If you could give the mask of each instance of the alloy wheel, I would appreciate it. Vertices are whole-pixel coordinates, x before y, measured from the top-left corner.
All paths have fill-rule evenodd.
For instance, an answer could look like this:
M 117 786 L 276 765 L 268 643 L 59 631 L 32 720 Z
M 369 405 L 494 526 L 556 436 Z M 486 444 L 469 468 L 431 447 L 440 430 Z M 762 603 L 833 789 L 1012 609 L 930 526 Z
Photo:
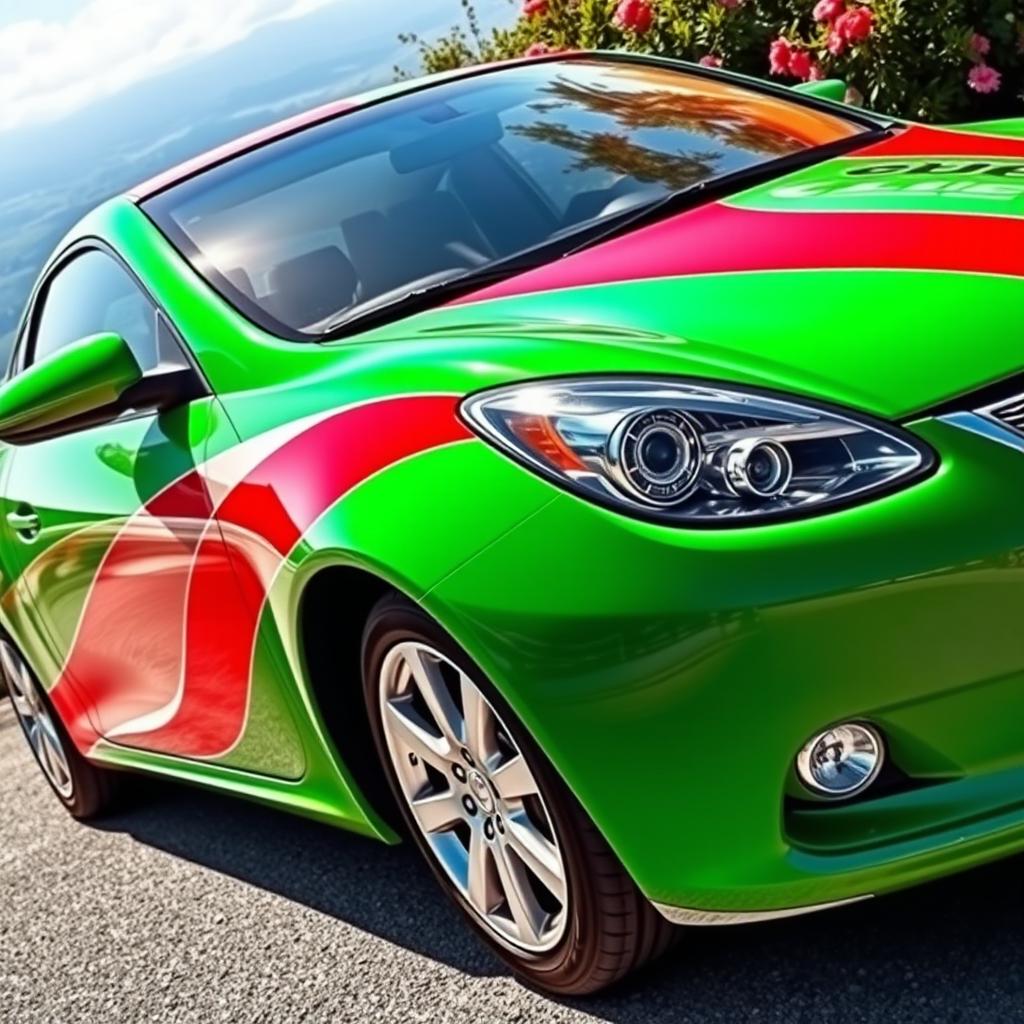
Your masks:
M 502 943 L 530 953 L 541 953 L 555 946 L 566 931 L 568 892 L 566 864 L 548 810 L 529 764 L 491 703 L 469 676 L 437 650 L 417 640 L 395 643 L 381 663 L 379 693 L 383 732 L 399 786 L 417 826 L 446 875 L 484 925 Z
M 48 707 L 32 674 L 20 656 L 8 642 L 0 640 L 0 661 L 14 709 L 30 746 L 43 772 L 57 793 L 65 800 L 72 799 L 74 788 L 70 765 L 58 731 Z

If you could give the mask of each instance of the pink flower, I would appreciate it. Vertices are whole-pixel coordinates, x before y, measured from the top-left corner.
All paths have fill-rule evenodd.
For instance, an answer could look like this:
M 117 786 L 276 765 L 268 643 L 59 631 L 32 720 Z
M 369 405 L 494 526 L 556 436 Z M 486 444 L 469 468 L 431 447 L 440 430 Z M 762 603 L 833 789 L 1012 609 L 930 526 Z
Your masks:
M 830 23 L 830 24 L 840 17 L 846 11 L 846 4 L 845 0 L 819 0 L 813 10 L 813 16 L 816 21 Z
M 835 56 L 841 56 L 845 50 L 847 44 L 845 38 L 834 28 L 829 34 L 827 44 L 828 51 Z
M 825 72 L 819 63 L 813 62 L 810 70 L 809 79 L 811 81 L 820 81 L 825 79 Z
M 771 43 L 769 52 L 770 66 L 770 72 L 774 75 L 784 75 L 790 72 L 793 49 L 789 41 L 782 36 Z
M 708 54 L 700 58 L 699 63 L 700 66 L 712 68 L 720 68 L 722 65 L 722 58 L 713 54 Z
M 789 69 L 791 74 L 803 81 L 807 81 L 810 77 L 812 66 L 812 60 L 810 54 L 805 50 L 801 49 L 797 49 L 792 51 L 790 59 Z
M 848 43 L 855 44 L 864 40 L 870 35 L 873 27 L 874 16 L 871 10 L 863 6 L 859 6 L 846 11 L 836 20 L 834 28 L 843 38 Z
M 991 47 L 991 42 L 987 37 L 978 33 L 974 33 L 969 37 L 968 44 L 968 53 L 973 59 L 982 58 L 989 54 Z
M 543 42 L 533 42 L 524 52 L 524 56 L 529 58 L 542 56 L 558 52 Z
M 968 86 L 979 94 L 985 94 L 997 92 L 1001 85 L 1001 73 L 983 62 L 974 66 L 968 74 Z
M 620 0 L 615 10 L 613 20 L 618 27 L 625 30 L 630 30 L 639 35 L 646 33 L 650 28 L 653 22 L 653 11 L 647 0 Z
M 547 11 L 548 5 L 548 0 L 524 0 L 522 11 L 523 15 L 528 18 L 544 15 Z
M 719 0 L 720 5 L 727 9 L 734 9 L 742 5 L 743 0 Z

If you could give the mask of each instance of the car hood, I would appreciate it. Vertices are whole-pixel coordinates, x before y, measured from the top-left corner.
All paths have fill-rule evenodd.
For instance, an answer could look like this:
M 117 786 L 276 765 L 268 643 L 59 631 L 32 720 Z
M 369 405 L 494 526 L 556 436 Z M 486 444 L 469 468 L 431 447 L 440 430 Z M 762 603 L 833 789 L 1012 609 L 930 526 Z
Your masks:
M 838 401 L 886 416 L 903 418 L 1024 370 L 1024 141 L 915 126 L 867 149 L 801 171 L 622 236 L 471 295 L 456 304 L 415 319 L 427 333 L 530 342 L 519 373 L 618 371 L 683 373 L 776 387 Z

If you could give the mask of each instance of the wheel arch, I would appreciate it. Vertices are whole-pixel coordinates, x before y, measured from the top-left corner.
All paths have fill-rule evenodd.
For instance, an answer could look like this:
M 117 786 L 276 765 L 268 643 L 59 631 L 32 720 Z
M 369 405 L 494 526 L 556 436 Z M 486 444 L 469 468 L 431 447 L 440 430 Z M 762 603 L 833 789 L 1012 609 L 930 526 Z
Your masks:
M 403 835 L 402 815 L 380 766 L 365 701 L 362 674 L 362 643 L 365 626 L 374 607 L 387 594 L 398 594 L 423 611 L 463 650 L 467 649 L 435 602 L 426 602 L 406 580 L 396 582 L 382 565 L 351 561 L 351 553 L 331 555 L 322 551 L 299 586 L 295 606 L 295 641 L 306 694 L 351 785 L 366 808 L 377 815 L 391 831 Z M 520 728 L 537 744 L 536 737 L 511 705 L 504 710 L 515 715 Z M 504 687 L 492 681 L 503 701 L 510 703 Z
M 375 604 L 389 592 L 404 592 L 380 574 L 353 563 L 334 563 L 318 567 L 304 583 L 298 602 L 297 640 L 310 697 L 314 703 L 328 737 L 363 798 L 393 831 L 401 820 L 385 778 L 377 768 L 378 757 L 373 742 L 363 694 L 361 652 L 364 627 Z

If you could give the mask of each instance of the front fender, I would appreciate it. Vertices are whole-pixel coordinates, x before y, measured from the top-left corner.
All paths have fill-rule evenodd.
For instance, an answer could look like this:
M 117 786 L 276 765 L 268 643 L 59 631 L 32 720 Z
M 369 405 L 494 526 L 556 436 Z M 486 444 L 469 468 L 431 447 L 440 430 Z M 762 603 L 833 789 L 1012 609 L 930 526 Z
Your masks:
M 352 489 L 320 516 L 274 573 L 260 627 L 285 661 L 283 678 L 294 680 L 299 704 L 308 764 L 331 762 L 345 789 L 346 802 L 378 836 L 389 833 L 360 789 L 346 749 L 338 749 L 321 715 L 303 648 L 301 602 L 312 579 L 325 570 L 337 567 L 357 568 L 369 573 L 416 601 L 471 560 L 558 498 L 554 488 L 494 452 L 481 441 L 471 438 L 426 451 L 392 465 Z M 360 678 L 338 677 L 337 686 L 360 690 Z M 362 622 L 344 622 L 346 634 L 361 633 Z M 364 613 L 349 606 L 338 607 L 339 616 Z

